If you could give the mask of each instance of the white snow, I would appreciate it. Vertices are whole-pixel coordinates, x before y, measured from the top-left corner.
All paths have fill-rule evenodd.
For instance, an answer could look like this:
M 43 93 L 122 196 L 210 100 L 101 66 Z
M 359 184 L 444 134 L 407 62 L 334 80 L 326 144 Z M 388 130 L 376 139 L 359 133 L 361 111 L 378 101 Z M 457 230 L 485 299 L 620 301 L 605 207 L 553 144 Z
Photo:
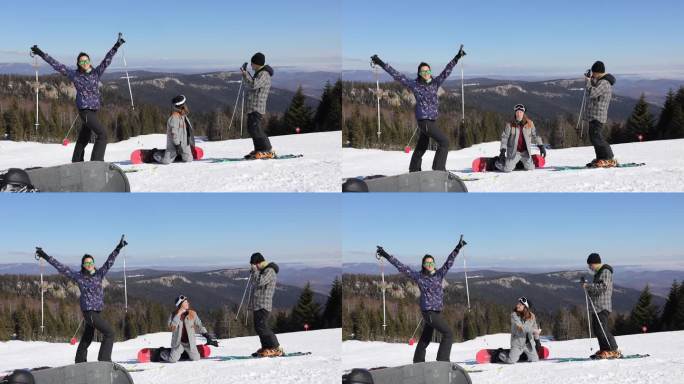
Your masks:
M 212 357 L 235 355 L 249 355 L 260 347 L 258 337 L 247 337 L 219 340 L 220 348 L 212 347 L 212 354 L 210 358 L 194 362 L 186 361 L 173 364 L 163 363 L 148 363 L 140 364 L 135 361 L 138 350 L 148 347 L 168 346 L 171 339 L 170 333 L 165 332 L 140 336 L 138 338 L 114 344 L 112 359 L 130 369 L 145 369 L 144 371 L 130 372 L 135 384 L 155 384 L 159 383 L 174 384 L 202 383 L 207 384 L 217 383 L 262 384 L 268 383 L 297 384 L 339 384 L 341 375 L 341 329 L 331 329 L 281 334 L 277 335 L 286 352 L 312 352 L 312 355 L 292 357 L 239 360 L 212 360 Z M 9 341 L 0 343 L 0 372 L 9 372 L 14 369 L 44 366 L 60 366 L 73 364 L 77 346 L 65 343 Z M 89 360 L 95 362 L 100 344 L 93 342 L 88 351 Z
M 583 166 L 595 157 L 593 147 L 582 147 L 553 150 L 547 150 L 546 169 L 538 169 L 530 172 L 518 171 L 507 174 L 497 172 L 477 173 L 470 172 L 472 162 L 475 158 L 498 156 L 500 142 L 482 143 L 465 149 L 449 152 L 447 169 L 466 179 L 479 179 L 465 182 L 470 192 L 680 192 L 684 191 L 684 139 L 611 145 L 616 158 L 621 163 L 647 163 L 642 167 L 611 169 L 590 169 L 566 171 L 557 171 L 549 167 L 568 166 Z M 411 155 L 400 151 L 386 151 L 365 149 L 343 148 L 342 153 L 342 173 L 344 178 L 373 175 L 394 175 L 407 172 Z M 435 151 L 427 151 L 423 158 L 422 169 L 430 171 Z
M 563 362 L 552 361 L 553 358 L 574 357 L 586 357 L 596 352 L 598 345 L 597 340 L 580 339 L 568 341 L 543 342 L 550 350 L 550 360 L 536 363 L 520 363 L 513 365 L 491 364 L 474 364 L 475 355 L 478 350 L 488 348 L 510 348 L 510 334 L 499 334 L 479 337 L 475 339 L 453 345 L 451 353 L 451 361 L 460 363 L 466 370 L 480 370 L 484 371 L 469 373 L 474 384 L 501 383 L 533 383 L 556 384 L 581 383 L 604 384 L 612 383 L 667 384 L 683 383 L 684 373 L 684 356 L 681 352 L 684 348 L 684 331 L 646 334 L 620 336 L 616 337 L 620 350 L 625 354 L 649 354 L 649 357 L 636 359 Z M 343 360 L 343 369 L 347 371 L 353 368 L 365 368 L 411 364 L 415 346 L 377 342 L 345 341 L 342 346 Z M 431 343 L 427 350 L 426 361 L 434 361 L 437 355 L 438 343 Z
M 264 160 L 243 162 L 213 163 L 202 161 L 166 165 L 152 164 L 130 165 L 130 155 L 136 148 L 166 148 L 166 136 L 161 134 L 144 135 L 120 142 L 108 144 L 104 161 L 118 163 L 125 171 L 136 171 L 127 174 L 133 192 L 335 192 L 341 191 L 341 131 L 331 132 L 278 136 L 270 138 L 276 154 L 304 154 L 303 158 L 276 160 Z M 75 143 L 67 145 L 26 142 L 0 141 L 0 169 L 56 166 L 70 162 Z M 204 158 L 239 158 L 253 149 L 251 138 L 227 141 L 209 142 L 196 142 L 204 151 Z M 92 145 L 87 145 L 85 158 L 89 160 Z

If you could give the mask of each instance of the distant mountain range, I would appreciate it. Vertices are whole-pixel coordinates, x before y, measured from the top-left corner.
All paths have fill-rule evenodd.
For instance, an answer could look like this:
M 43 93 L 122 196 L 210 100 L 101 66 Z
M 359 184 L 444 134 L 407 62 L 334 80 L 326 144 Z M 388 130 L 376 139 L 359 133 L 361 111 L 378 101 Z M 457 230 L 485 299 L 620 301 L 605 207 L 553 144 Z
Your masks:
M 318 267 L 302 268 L 299 264 L 278 263 L 280 270 L 277 280 L 282 284 L 302 288 L 309 282 L 313 291 L 323 295 L 327 295 L 336 276 L 341 276 L 341 267 Z M 208 271 L 204 269 L 185 268 L 176 266 L 169 270 L 163 270 L 154 268 L 136 268 L 127 270 L 128 284 L 139 280 L 156 279 L 174 280 L 180 282 L 185 280 L 170 277 L 174 276 L 182 276 L 191 281 L 201 282 L 205 280 L 216 282 L 215 276 L 231 276 L 235 273 L 247 272 L 245 268 L 225 268 Z M 0 275 L 38 275 L 40 271 L 37 263 L 9 263 L 0 265 Z M 108 276 L 113 280 L 123 279 L 123 271 L 119 265 L 111 270 Z M 54 275 L 58 273 L 51 267 L 47 267 L 43 273 L 47 275 Z M 77 266 L 71 266 L 74 270 Z M 222 271 L 228 271 L 222 275 Z
M 486 269 L 488 270 L 476 270 L 468 271 L 469 283 L 481 281 L 484 288 L 487 284 L 483 283 L 488 280 L 495 281 L 499 279 L 517 281 L 525 280 L 532 285 L 540 286 L 548 282 L 557 283 L 575 290 L 580 276 L 585 276 L 588 280 L 592 279 L 588 271 L 551 271 L 553 270 L 527 272 Z M 680 282 L 684 281 L 684 271 L 679 270 L 644 270 L 639 268 L 618 266 L 614 268 L 614 280 L 616 285 L 639 292 L 648 284 L 653 294 L 665 299 L 674 280 Z M 377 274 L 378 265 L 373 263 L 344 263 L 343 268 L 344 274 Z M 463 269 L 456 266 L 457 270 L 449 273 L 448 278 L 457 281 L 464 282 Z M 385 268 L 385 274 L 394 275 L 399 273 L 393 267 Z M 521 283 L 520 287 L 525 287 L 528 283 Z M 495 294 L 506 292 L 489 292 Z M 417 265 L 412 267 L 418 269 Z

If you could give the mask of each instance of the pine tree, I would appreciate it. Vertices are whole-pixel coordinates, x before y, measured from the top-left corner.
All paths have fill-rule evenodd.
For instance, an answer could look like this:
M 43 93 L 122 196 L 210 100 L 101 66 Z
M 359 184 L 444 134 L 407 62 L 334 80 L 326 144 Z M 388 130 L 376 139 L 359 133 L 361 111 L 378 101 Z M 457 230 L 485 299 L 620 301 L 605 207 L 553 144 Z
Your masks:
M 292 316 L 291 314 L 293 328 L 301 330 L 304 329 L 304 325 L 308 323 L 309 329 L 311 329 L 317 326 L 319 319 L 320 305 L 313 300 L 313 291 L 311 290 L 310 283 L 307 283 L 302 292 L 296 305 L 292 310 Z
M 675 328 L 674 320 L 681 300 L 679 296 L 680 287 L 676 280 L 675 280 L 672 285 L 666 302 L 663 308 L 660 320 L 660 330 L 665 331 L 674 330 Z
M 634 332 L 639 332 L 643 326 L 646 326 L 648 331 L 654 330 L 657 319 L 658 307 L 652 303 L 652 295 L 649 286 L 646 285 L 639 298 L 637 303 L 630 314 L 630 321 Z
M 625 128 L 625 137 L 623 138 L 625 142 L 630 142 L 639 140 L 639 136 L 646 140 L 652 140 L 648 135 L 654 131 L 654 119 L 649 110 L 649 104 L 645 101 L 645 96 L 643 93 L 635 106 L 631 115 L 628 119 Z
M 300 86 L 293 97 L 290 105 L 283 115 L 283 127 L 284 131 L 280 134 L 291 134 L 295 132 L 296 128 L 300 128 L 300 132 L 311 132 L 312 120 L 312 112 L 309 106 L 306 105 L 306 99 Z
M 336 277 L 333 282 L 328 299 L 326 303 L 322 318 L 324 328 L 337 328 L 341 326 L 342 297 L 342 288 L 341 281 Z

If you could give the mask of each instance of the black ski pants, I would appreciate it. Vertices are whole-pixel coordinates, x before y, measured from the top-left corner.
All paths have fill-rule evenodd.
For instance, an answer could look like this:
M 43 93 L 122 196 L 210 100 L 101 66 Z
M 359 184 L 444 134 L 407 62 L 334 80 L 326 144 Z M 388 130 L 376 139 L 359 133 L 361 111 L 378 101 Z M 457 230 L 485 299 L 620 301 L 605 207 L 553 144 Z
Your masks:
M 592 329 L 594 333 L 597 337 L 599 342 L 600 350 L 607 351 L 616 351 L 618 348 L 616 341 L 614 337 L 610 331 L 608 324 L 608 318 L 611 313 L 606 310 L 598 312 L 598 318 L 595 313 L 592 316 Z
M 91 155 L 91 161 L 104 161 L 104 157 L 108 140 L 107 137 L 106 129 L 102 126 L 97 118 L 97 111 L 85 109 L 79 111 L 79 115 L 83 124 L 79 133 L 72 157 L 72 162 L 83 162 L 85 149 L 90 140 L 92 133 L 96 134 L 96 137 Z
M 262 122 L 263 116 L 257 112 L 253 112 L 248 114 L 247 126 L 248 132 L 253 141 L 254 149 L 256 151 L 263 152 L 267 152 L 271 151 L 272 147 L 269 139 L 265 132 L 265 130 L 262 126 Z
M 595 150 L 596 159 L 603 160 L 609 160 L 613 159 L 614 155 L 610 145 L 604 137 L 603 134 L 603 124 L 597 120 L 592 120 L 589 124 L 589 137 L 592 144 Z
M 446 322 L 441 315 L 441 313 L 436 311 L 422 311 L 424 326 L 419 341 L 417 344 L 413 359 L 413 363 L 425 362 L 425 357 L 426 349 L 430 343 L 433 335 L 434 330 L 437 330 L 442 336 L 437 355 L 437 361 L 450 361 L 450 354 L 453 342 L 453 333 Z
M 270 312 L 264 309 L 260 309 L 253 312 L 254 318 L 254 325 L 255 331 L 259 336 L 262 348 L 275 348 L 279 347 L 279 342 L 274 332 L 270 328 L 268 324 L 268 320 L 270 315 Z
M 95 330 L 97 330 L 101 333 L 103 337 L 98 356 L 98 361 L 111 361 L 111 357 L 115 335 L 113 328 L 103 319 L 99 311 L 84 311 L 83 313 L 85 326 L 77 351 L 75 361 L 76 363 L 87 362 L 87 350 L 93 340 Z
M 446 171 L 446 162 L 448 153 L 449 143 L 448 137 L 439 129 L 435 120 L 419 120 L 418 125 L 419 137 L 410 162 L 409 172 L 416 172 L 421 171 L 422 157 L 428 148 L 430 138 L 436 141 L 438 146 L 433 160 L 432 169 Z

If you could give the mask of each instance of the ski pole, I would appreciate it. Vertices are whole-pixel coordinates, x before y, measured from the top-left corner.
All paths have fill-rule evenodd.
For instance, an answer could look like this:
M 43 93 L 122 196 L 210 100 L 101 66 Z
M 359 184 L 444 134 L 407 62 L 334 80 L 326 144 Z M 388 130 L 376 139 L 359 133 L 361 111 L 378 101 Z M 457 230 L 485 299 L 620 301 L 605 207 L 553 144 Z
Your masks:
M 385 291 L 386 289 L 384 275 L 384 266 L 382 261 L 382 257 L 379 256 L 376 251 L 376 257 L 378 260 L 379 265 L 381 273 L 382 285 L 382 291 L 383 313 L 383 325 L 382 323 L 383 330 L 383 334 L 386 334 L 386 304 Z
M 606 341 L 611 349 L 613 348 L 613 347 L 610 342 L 605 331 L 602 323 L 600 320 L 592 299 L 587 295 L 588 298 L 594 313 L 597 319 L 597 321 L 603 334 Z
M 129 92 L 132 110 L 134 111 L 135 109 L 130 81 L 131 76 L 130 78 L 127 68 L 127 63 L 123 46 L 121 46 L 121 51 L 124 64 L 124 68 L 126 76 L 125 77 L 127 81 L 128 85 Z M 118 35 L 119 39 L 123 38 L 122 37 L 122 33 L 120 31 Z
M 77 328 L 75 332 L 72 336 L 71 340 L 74 340 L 76 335 L 78 332 L 80 328 L 83 323 L 84 319 L 82 317 Z M 74 343 L 75 345 L 75 342 Z
M 40 275 L 41 297 L 41 323 L 40 330 L 41 328 L 41 333 L 44 333 L 44 292 L 43 271 L 43 267 L 44 267 L 42 258 L 39 260 L 40 270 Z
M 461 78 L 462 82 L 461 87 L 462 109 L 462 123 L 464 123 L 465 119 L 465 115 L 464 88 L 464 65 L 462 60 L 461 62 Z M 462 49 L 462 44 L 461 47 Z
M 248 289 L 251 282 L 252 277 L 252 273 L 250 273 L 249 277 L 246 283 L 245 288 L 243 292 L 242 298 L 240 303 L 239 306 L 238 310 L 236 314 L 235 320 L 237 321 L 239 316 L 240 311 L 246 295 Z
M 228 130 L 230 131 L 232 128 L 232 126 L 236 112 L 239 108 L 238 109 L 238 104 L 240 100 L 240 95 L 243 90 L 243 86 L 244 80 L 242 80 L 239 87 L 235 102 L 233 111 L 231 117 Z
M 243 134 L 243 130 L 244 114 L 245 96 L 245 92 L 243 89 L 242 98 L 241 116 L 240 129 L 240 138 L 242 138 Z
M 588 335 L 588 336 L 590 343 L 590 351 L 593 351 L 593 347 L 591 344 L 591 321 L 589 309 L 589 302 L 588 293 L 585 286 L 583 288 L 585 295 L 585 299 L 587 315 Z M 581 283 L 585 283 L 586 281 L 583 275 L 581 278 Z
M 373 70 L 375 75 L 376 81 L 376 87 L 377 109 L 377 134 L 378 142 L 380 142 L 381 131 L 381 127 L 380 104 L 380 98 L 379 75 L 379 71 L 377 67 L 374 63 L 371 62 L 371 67 Z
M 38 135 L 39 123 L 39 80 L 38 76 L 39 76 L 38 72 L 39 64 L 37 56 L 32 53 L 29 54 L 33 59 L 33 66 L 35 70 L 35 98 L 36 102 L 35 127 L 35 134 Z
M 128 308 L 127 289 L 127 284 L 126 263 L 126 252 L 124 249 L 123 254 L 123 267 L 124 287 L 124 292 L 125 298 L 124 296 L 125 301 L 124 304 L 125 310 L 126 315 L 127 313 Z
M 467 307 L 470 312 L 470 308 L 471 310 L 469 292 L 468 279 L 466 263 L 465 251 L 463 254 L 464 271 L 465 277 L 465 283 L 467 298 Z
M 413 340 L 416 333 L 422 323 L 422 316 L 421 319 L 420 319 L 418 324 L 414 330 L 414 332 L 413 332 L 411 337 L 410 340 Z
M 583 114 L 586 97 L 587 91 L 586 86 L 585 86 L 582 100 L 579 115 L 577 124 L 576 128 L 576 132 L 578 129 L 580 133 L 580 138 L 584 137 L 583 136 L 583 123 L 582 116 Z

